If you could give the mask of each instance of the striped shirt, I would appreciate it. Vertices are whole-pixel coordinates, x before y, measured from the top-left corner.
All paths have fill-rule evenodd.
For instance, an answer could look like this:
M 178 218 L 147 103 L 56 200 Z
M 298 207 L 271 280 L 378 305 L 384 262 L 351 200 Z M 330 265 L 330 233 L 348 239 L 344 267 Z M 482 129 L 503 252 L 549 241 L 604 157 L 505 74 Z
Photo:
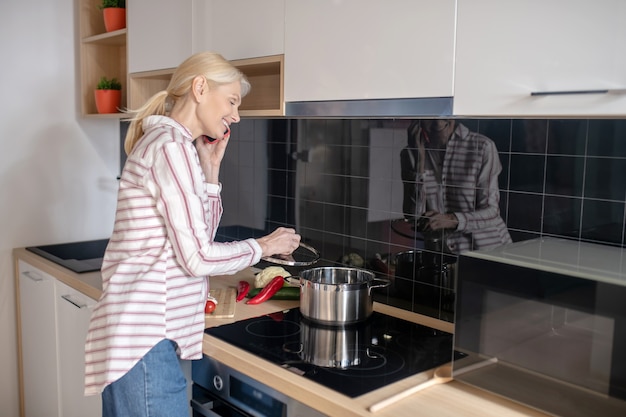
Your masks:
M 85 395 L 96 394 L 124 375 L 155 345 L 163 339 L 170 339 L 177 343 L 181 359 L 197 359 L 202 357 L 202 338 L 204 327 L 204 306 L 208 290 L 208 275 L 233 274 L 260 261 L 261 249 L 254 239 L 225 243 L 213 242 L 222 213 L 221 185 L 206 183 L 191 134 L 184 126 L 165 116 L 150 116 L 143 121 L 144 134 L 128 157 L 120 180 L 114 229 L 105 253 L 102 268 L 103 292 L 92 314 L 85 349 Z
M 447 144 L 441 169 L 431 162 L 436 159 L 427 157 L 430 151 L 426 148 L 427 160 L 423 174 L 417 174 L 418 170 L 414 162 L 413 175 L 416 190 L 410 213 L 421 214 L 430 210 L 442 213 L 454 213 L 459 222 L 455 231 L 446 231 L 446 242 L 450 251 L 457 254 L 467 250 L 494 248 L 512 241 L 506 225 L 500 215 L 499 204 L 500 193 L 498 182 L 498 176 L 502 170 L 496 146 L 492 140 L 483 135 L 471 131 L 459 122 Z M 416 153 L 405 147 L 403 151 L 403 160 L 415 159 Z M 408 173 L 403 169 L 403 179 L 407 181 Z M 404 212 L 409 209 L 405 205 Z M 406 166 L 411 165 L 405 161 Z

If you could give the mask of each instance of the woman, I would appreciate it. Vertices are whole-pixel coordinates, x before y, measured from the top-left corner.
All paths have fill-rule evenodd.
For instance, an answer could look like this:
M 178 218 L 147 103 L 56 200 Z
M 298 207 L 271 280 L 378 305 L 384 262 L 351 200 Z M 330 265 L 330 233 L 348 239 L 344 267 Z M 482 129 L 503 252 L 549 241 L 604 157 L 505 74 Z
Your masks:
M 204 327 L 204 306 L 208 290 L 208 275 L 233 274 L 258 262 L 261 257 L 276 254 L 289 254 L 298 247 L 301 238 L 293 229 L 281 228 L 262 238 L 225 243 L 213 242 L 222 212 L 220 195 L 219 168 L 230 138 L 230 124 L 239 122 L 238 106 L 251 87 L 244 75 L 218 54 L 206 52 L 191 56 L 176 69 L 167 89 L 156 94 L 133 114 L 124 146 L 128 157 L 121 176 L 114 229 L 105 253 L 102 269 L 103 293 L 92 315 L 86 343 L 86 367 L 85 394 L 102 394 L 103 416 L 189 416 L 186 382 L 177 359 L 197 359 L 202 357 L 202 338 Z

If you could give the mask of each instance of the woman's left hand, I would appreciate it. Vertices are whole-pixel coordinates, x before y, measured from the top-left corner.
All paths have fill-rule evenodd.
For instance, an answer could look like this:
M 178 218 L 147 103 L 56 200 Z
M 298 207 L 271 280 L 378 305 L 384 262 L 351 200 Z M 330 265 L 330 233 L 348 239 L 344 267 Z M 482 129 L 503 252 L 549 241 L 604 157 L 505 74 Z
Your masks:
M 426 232 L 427 231 L 432 230 L 432 231 L 444 229 L 456 229 L 458 225 L 458 220 L 454 213 L 439 213 L 432 211 L 424 213 L 424 216 L 429 219 L 424 228 Z

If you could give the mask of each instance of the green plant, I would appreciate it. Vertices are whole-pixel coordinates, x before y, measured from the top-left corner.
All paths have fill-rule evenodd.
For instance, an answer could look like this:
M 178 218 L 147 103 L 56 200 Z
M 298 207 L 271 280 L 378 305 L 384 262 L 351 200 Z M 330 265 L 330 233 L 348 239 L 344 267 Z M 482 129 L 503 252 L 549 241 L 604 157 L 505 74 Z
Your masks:
M 121 90 L 122 86 L 121 84 L 116 78 L 108 79 L 105 77 L 101 77 L 101 78 L 97 85 L 96 89 L 103 90 Z
M 102 4 L 100 6 L 101 9 L 108 8 L 125 8 L 125 0 L 102 0 Z

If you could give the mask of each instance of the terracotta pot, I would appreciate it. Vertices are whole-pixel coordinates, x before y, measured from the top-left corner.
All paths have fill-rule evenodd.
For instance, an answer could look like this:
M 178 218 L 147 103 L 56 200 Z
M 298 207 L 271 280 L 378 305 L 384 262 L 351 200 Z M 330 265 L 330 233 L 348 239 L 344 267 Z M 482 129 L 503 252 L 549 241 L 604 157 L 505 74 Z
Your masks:
M 112 7 L 106 8 L 102 9 L 103 13 L 104 23 L 106 31 L 109 32 L 125 28 L 126 26 L 126 12 L 125 8 L 117 8 Z
M 121 103 L 121 90 L 109 90 L 95 89 L 95 96 L 96 106 L 98 113 L 102 114 L 111 113 L 115 113 L 119 112 L 118 108 L 120 107 Z

